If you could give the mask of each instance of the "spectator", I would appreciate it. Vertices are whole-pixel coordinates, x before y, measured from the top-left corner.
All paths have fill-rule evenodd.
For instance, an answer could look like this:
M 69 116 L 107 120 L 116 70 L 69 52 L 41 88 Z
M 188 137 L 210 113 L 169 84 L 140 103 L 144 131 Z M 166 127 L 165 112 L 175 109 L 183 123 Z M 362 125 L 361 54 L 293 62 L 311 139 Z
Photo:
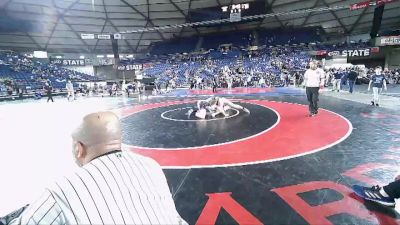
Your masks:
M 72 82 L 69 80 L 66 85 L 67 95 L 68 102 L 70 99 L 71 96 L 73 101 L 74 100 L 75 100 L 74 88 Z
M 373 99 L 370 103 L 374 106 L 378 106 L 379 108 L 380 100 L 380 93 L 382 92 L 382 88 L 384 88 L 385 91 L 387 91 L 386 80 L 385 76 L 382 73 L 382 67 L 378 66 L 375 70 L 375 75 L 372 76 L 370 82 L 369 81 L 368 91 L 370 91 L 372 84 L 373 94 Z
M 333 86 L 332 91 L 335 91 L 340 92 L 341 88 L 341 81 L 343 74 L 343 70 L 342 69 L 335 71 L 333 75 L 334 77 L 333 82 Z
M 400 175 L 396 177 L 395 181 L 383 187 L 381 187 L 377 185 L 370 188 L 357 185 L 354 185 L 353 188 L 354 192 L 360 197 L 366 200 L 370 201 L 375 202 L 382 205 L 391 207 L 395 207 L 395 199 L 399 199 L 400 197 Z
M 52 102 L 54 102 L 53 97 L 53 88 L 51 84 L 50 83 L 46 83 L 44 88 L 46 91 L 47 97 L 48 97 L 47 101 L 48 103 L 51 99 Z
M 358 75 L 354 68 L 353 67 L 349 73 L 348 78 L 349 88 L 349 92 L 352 93 L 353 93 L 355 82 L 356 84 L 356 80 L 358 76 Z

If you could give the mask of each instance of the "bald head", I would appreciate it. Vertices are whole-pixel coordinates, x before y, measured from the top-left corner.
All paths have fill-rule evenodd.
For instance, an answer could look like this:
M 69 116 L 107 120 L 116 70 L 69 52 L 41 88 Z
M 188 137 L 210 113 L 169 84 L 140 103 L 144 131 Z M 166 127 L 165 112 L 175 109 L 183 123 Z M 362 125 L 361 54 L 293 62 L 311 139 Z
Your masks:
M 73 132 L 72 137 L 74 144 L 74 153 L 76 158 L 80 165 L 84 165 L 85 164 L 94 158 L 113 150 L 119 150 L 121 147 L 121 127 L 119 119 L 117 115 L 112 112 L 97 112 L 85 116 L 76 130 Z

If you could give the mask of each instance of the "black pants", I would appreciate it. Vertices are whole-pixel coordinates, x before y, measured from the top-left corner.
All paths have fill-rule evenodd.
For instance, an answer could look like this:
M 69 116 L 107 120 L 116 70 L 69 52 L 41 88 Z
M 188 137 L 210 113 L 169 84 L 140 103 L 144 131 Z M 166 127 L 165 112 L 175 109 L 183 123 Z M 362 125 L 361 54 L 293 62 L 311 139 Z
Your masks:
M 214 85 L 212 90 L 213 92 L 213 93 L 217 92 L 217 87 L 218 86 Z
M 51 100 L 53 103 L 54 101 L 51 93 L 48 93 L 47 96 L 48 97 L 47 102 L 49 102 Z
M 384 187 L 383 187 L 385 192 L 392 198 L 396 199 L 400 198 L 400 180 L 396 180 L 398 181 L 395 181 Z
M 318 108 L 319 94 L 319 87 L 306 87 L 306 92 L 307 98 L 309 102 L 309 109 L 310 113 L 315 114 L 319 113 L 318 112 Z

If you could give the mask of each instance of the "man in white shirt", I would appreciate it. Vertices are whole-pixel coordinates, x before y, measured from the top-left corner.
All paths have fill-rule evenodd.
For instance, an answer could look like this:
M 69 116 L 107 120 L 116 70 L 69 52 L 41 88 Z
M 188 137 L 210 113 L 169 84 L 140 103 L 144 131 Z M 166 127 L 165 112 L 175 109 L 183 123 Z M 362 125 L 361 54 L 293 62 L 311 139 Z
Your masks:
M 46 189 L 43 194 L 37 201 L 26 208 L 18 217 L 6 222 L 12 224 L 157 224 L 161 225 L 170 224 L 176 225 L 187 224 L 180 216 L 177 211 L 164 174 L 159 165 L 152 159 L 129 152 L 121 151 L 121 125 L 117 116 L 111 112 L 100 112 L 87 115 L 72 135 L 73 143 L 73 152 L 76 162 L 81 168 L 62 178 Z
M 74 99 L 75 101 L 74 90 L 73 85 L 71 81 L 69 80 L 66 84 L 67 96 L 68 102 L 70 99 L 71 96 L 73 101 Z
M 259 85 L 261 88 L 265 88 L 266 84 L 265 80 L 262 76 L 259 81 Z
M 321 77 L 321 80 L 322 78 L 324 82 L 322 86 L 323 87 L 325 87 L 325 85 L 327 78 L 327 74 L 322 67 L 323 67 L 321 63 L 321 62 L 318 61 L 317 64 L 317 72 L 320 73 Z
M 323 87 L 325 82 L 324 79 L 325 75 L 322 69 L 317 69 L 317 64 L 314 62 L 310 62 L 310 69 L 307 70 L 304 75 L 304 85 L 306 86 L 306 90 L 307 98 L 309 102 L 309 107 L 310 117 L 312 117 L 318 114 L 319 89 Z

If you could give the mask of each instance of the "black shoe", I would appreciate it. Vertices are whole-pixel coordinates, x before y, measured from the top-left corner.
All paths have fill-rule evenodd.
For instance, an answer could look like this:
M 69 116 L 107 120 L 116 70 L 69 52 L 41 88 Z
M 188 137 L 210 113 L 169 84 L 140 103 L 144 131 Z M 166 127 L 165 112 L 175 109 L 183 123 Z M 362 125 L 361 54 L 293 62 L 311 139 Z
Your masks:
M 371 105 L 374 106 L 375 106 L 375 105 L 374 101 L 371 101 Z
M 379 107 L 379 104 L 374 105 L 378 107 Z

